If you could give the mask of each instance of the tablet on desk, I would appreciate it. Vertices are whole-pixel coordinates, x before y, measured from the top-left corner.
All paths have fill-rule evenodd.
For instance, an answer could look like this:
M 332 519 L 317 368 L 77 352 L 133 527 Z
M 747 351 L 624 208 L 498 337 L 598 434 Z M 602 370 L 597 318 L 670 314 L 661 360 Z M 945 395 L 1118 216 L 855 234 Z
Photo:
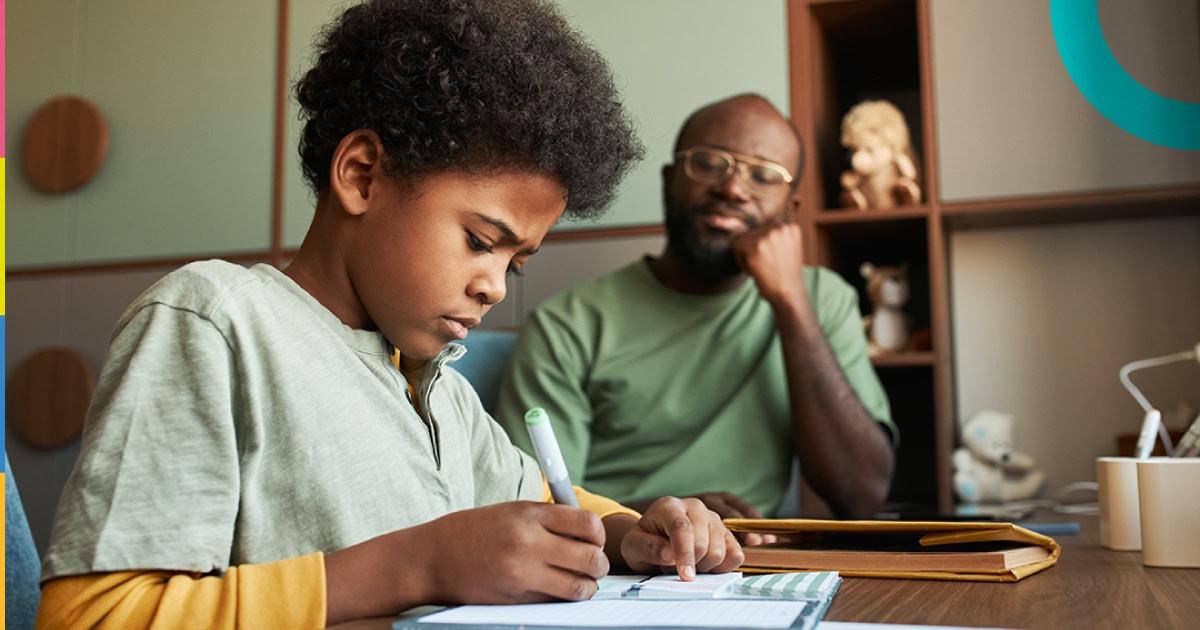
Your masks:
M 1076 521 L 1067 521 L 1033 522 L 1026 520 L 1033 512 L 1033 508 L 1022 508 L 1020 509 L 1011 509 L 1007 512 L 987 513 L 956 513 L 950 514 L 933 511 L 900 511 L 882 512 L 875 514 L 878 520 L 914 521 L 921 522 L 1009 522 L 1029 530 L 1049 536 L 1076 535 L 1080 534 L 1080 524 Z
M 939 522 L 949 521 L 954 522 L 971 522 L 975 521 L 990 522 L 1012 522 L 1028 518 L 1034 511 L 1033 507 L 1021 506 L 963 504 L 956 507 L 955 513 L 948 513 L 935 510 L 917 509 L 903 509 L 888 511 L 883 511 L 876 514 L 876 518 L 880 520 Z

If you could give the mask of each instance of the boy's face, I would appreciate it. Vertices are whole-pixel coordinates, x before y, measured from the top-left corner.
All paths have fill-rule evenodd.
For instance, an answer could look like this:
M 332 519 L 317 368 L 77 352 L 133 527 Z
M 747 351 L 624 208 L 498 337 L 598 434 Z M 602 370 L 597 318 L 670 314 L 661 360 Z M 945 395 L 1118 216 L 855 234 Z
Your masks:
M 565 190 L 552 178 L 542 175 L 521 174 L 473 175 L 442 173 L 426 177 L 415 190 L 403 188 L 389 177 L 374 178 L 368 208 L 348 241 L 342 244 L 350 280 L 367 317 L 405 356 L 422 361 L 434 357 L 448 341 L 461 340 L 493 306 L 506 296 L 506 275 L 526 262 L 565 210 Z

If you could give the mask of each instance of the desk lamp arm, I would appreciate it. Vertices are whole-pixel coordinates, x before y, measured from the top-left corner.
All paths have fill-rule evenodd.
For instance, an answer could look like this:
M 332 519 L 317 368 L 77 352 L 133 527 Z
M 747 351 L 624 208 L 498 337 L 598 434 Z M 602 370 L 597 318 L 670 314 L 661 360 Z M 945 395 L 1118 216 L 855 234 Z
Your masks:
M 1136 449 L 1135 456 L 1139 458 L 1147 458 L 1153 448 L 1153 440 L 1155 432 L 1162 439 L 1168 453 L 1173 449 L 1168 432 L 1161 422 L 1161 412 L 1152 406 L 1148 400 L 1130 380 L 1129 374 L 1135 370 L 1194 359 L 1200 362 L 1200 342 L 1194 349 L 1164 356 L 1134 361 L 1127 364 L 1120 369 L 1119 378 L 1125 387 L 1143 409 L 1145 414 Z

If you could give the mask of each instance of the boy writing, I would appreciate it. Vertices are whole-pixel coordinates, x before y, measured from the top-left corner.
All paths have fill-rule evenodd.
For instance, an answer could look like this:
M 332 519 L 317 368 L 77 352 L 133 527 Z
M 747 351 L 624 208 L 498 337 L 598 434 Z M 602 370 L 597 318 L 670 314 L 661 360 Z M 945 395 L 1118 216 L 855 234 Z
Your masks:
M 315 65 L 295 88 L 306 122 L 300 145 L 304 174 L 318 195 L 313 222 L 294 260 L 282 272 L 264 264 L 248 269 L 219 261 L 197 262 L 168 275 L 135 301 L 117 324 L 89 415 L 81 456 L 62 497 L 44 567 L 38 626 L 312 627 L 397 612 L 424 603 L 504 603 L 588 598 L 612 565 L 640 571 L 674 568 L 687 580 L 697 571 L 728 571 L 741 564 L 741 549 L 716 516 L 695 499 L 663 498 L 640 516 L 602 497 L 577 491 L 585 511 L 551 503 L 535 462 L 512 445 L 461 376 L 445 367 L 464 352 L 456 344 L 505 293 L 505 275 L 525 263 L 566 208 L 583 215 L 600 211 L 639 150 L 603 61 L 542 0 L 373 0 L 350 8 L 323 33 Z

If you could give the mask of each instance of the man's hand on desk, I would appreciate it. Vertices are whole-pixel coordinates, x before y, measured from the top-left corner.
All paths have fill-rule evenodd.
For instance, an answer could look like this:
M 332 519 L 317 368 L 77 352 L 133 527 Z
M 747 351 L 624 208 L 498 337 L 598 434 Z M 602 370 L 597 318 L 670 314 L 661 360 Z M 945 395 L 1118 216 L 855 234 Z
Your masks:
M 640 574 L 659 569 L 675 569 L 684 580 L 692 580 L 697 572 L 723 573 L 736 569 L 743 561 L 744 555 L 738 542 L 721 521 L 721 517 L 695 498 L 662 497 L 651 504 L 636 525 L 628 529 L 621 540 L 621 554 L 630 569 Z M 619 514 L 608 519 L 622 518 L 633 519 Z
M 722 518 L 763 518 L 763 514 L 756 508 L 737 495 L 727 492 L 710 492 L 694 496 L 701 501 L 711 510 L 716 513 Z M 736 535 L 741 544 L 749 546 L 771 543 L 776 541 L 776 537 L 770 534 L 738 533 Z
M 689 497 L 699 500 L 710 510 L 714 512 L 721 518 L 763 518 L 763 514 L 756 508 L 735 494 L 727 492 L 709 492 L 693 495 Z M 743 545 L 750 546 L 775 542 L 777 537 L 767 534 L 740 533 L 735 535 L 737 540 Z M 645 514 L 656 500 L 645 499 L 624 502 L 627 506 Z

